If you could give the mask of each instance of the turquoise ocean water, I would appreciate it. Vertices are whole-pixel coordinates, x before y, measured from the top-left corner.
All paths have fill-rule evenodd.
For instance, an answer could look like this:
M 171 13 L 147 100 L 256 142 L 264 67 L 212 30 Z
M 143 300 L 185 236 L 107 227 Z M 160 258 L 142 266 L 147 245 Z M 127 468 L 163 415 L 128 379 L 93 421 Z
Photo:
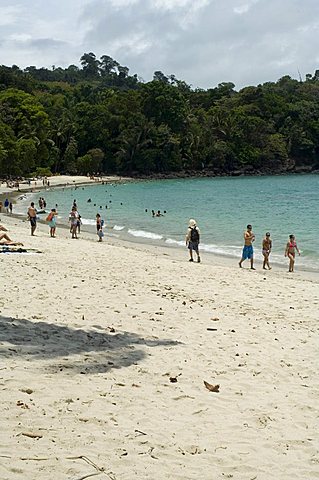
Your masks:
M 122 184 L 94 185 L 45 191 L 33 195 L 35 202 L 41 196 L 45 197 L 48 209 L 58 204 L 59 217 L 61 221 L 67 221 L 71 205 L 75 198 L 85 227 L 92 228 L 95 224 L 95 216 L 98 211 L 106 223 L 106 235 L 118 236 L 122 238 L 174 247 L 185 248 L 184 240 L 189 218 L 195 218 L 201 231 L 201 251 L 240 258 L 243 241 L 243 232 L 247 224 L 251 222 L 256 237 L 255 246 L 256 258 L 261 260 L 261 241 L 266 231 L 270 231 L 273 239 L 273 252 L 271 258 L 274 263 L 284 264 L 286 261 L 283 254 L 289 233 L 294 233 L 302 255 L 297 261 L 299 267 L 319 271 L 319 175 L 289 175 L 281 176 L 205 178 L 130 182 Z M 18 204 L 18 211 L 24 212 L 32 196 L 28 195 L 27 199 Z M 151 209 L 168 212 L 163 216 L 152 218 Z M 92 203 L 86 202 L 90 198 Z

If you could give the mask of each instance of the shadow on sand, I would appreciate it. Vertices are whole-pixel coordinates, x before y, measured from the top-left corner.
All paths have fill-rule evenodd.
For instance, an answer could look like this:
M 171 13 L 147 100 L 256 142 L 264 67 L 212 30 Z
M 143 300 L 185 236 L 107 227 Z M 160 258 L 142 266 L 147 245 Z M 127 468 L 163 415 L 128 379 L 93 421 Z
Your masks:
M 140 362 L 146 357 L 147 353 L 137 346 L 144 346 L 148 347 L 165 346 L 169 348 L 180 343 L 176 341 L 158 339 L 153 337 L 149 339 L 130 332 L 110 333 L 109 329 L 105 329 L 97 325 L 89 330 L 75 329 L 66 326 L 51 324 L 44 322 L 32 322 L 26 319 L 16 319 L 0 315 L 0 356 L 7 358 L 22 358 L 26 361 L 45 359 L 49 361 L 46 371 L 55 372 L 71 369 L 73 373 L 89 374 L 106 372 L 112 369 L 126 367 Z

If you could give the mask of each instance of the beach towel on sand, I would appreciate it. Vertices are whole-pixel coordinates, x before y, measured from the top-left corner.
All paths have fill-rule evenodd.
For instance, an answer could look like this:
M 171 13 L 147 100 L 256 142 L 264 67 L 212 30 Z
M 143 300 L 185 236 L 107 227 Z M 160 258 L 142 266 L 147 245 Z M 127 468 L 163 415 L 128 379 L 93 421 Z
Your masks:
M 35 254 L 42 253 L 42 252 L 35 249 L 27 249 L 23 247 L 18 247 L 7 245 L 0 245 L 0 253 L 7 254 L 23 253 L 24 254 Z

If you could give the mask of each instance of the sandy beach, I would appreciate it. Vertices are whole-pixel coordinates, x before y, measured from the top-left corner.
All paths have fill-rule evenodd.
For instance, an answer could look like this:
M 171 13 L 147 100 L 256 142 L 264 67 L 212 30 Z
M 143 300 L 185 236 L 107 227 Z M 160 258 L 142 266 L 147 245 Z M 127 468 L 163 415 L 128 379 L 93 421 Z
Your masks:
M 30 192 L 41 191 L 45 188 L 64 187 L 71 187 L 81 185 L 87 185 L 99 183 L 104 182 L 120 182 L 124 180 L 128 181 L 129 179 L 125 177 L 113 176 L 107 176 L 91 178 L 87 176 L 56 175 L 46 178 L 49 182 L 49 186 L 44 186 L 41 179 L 31 181 L 30 185 L 26 182 L 19 182 L 19 190 L 15 187 L 11 188 L 7 186 L 6 182 L 0 183 L 0 199 L 5 197 L 12 198 L 18 197 L 20 193 Z
M 0 384 L 2 410 L 0 436 L 0 478 L 4 480 L 33 479 L 78 480 L 91 477 L 118 480 L 143 479 L 168 479 L 305 480 L 319 478 L 319 456 L 318 321 L 319 289 L 318 278 L 299 271 L 292 275 L 280 269 L 270 271 L 239 269 L 237 263 L 210 256 L 203 256 L 201 264 L 189 264 L 187 251 L 135 245 L 108 238 L 107 233 L 101 244 L 93 234 L 83 233 L 79 240 L 71 240 L 68 230 L 57 227 L 57 238 L 50 238 L 48 225 L 39 224 L 35 236 L 31 238 L 29 222 L 1 215 L 1 223 L 7 227 L 12 238 L 23 243 L 33 254 L 1 254 L 0 341 L 1 351 Z M 204 381 L 214 386 L 219 385 L 219 393 L 205 388 Z

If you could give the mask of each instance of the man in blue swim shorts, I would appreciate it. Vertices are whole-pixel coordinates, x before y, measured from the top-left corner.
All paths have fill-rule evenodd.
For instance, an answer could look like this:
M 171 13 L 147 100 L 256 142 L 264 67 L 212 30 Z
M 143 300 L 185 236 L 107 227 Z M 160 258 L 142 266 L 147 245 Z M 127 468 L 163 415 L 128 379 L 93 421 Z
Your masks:
M 242 268 L 242 262 L 246 259 L 250 259 L 251 269 L 255 270 L 254 266 L 253 265 L 254 260 L 253 255 L 253 247 L 252 243 L 255 239 L 255 235 L 252 231 L 252 226 L 248 223 L 247 228 L 247 229 L 244 233 L 244 245 L 242 255 L 242 257 L 239 263 L 239 267 Z

